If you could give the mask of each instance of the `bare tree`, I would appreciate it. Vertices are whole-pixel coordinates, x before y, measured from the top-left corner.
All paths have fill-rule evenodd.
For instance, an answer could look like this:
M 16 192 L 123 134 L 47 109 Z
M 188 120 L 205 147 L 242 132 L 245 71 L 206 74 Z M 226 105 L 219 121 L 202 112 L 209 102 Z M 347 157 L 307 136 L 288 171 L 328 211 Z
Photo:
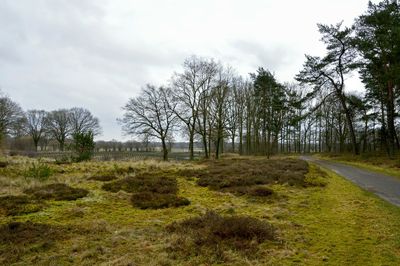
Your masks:
M 86 133 L 90 131 L 91 132 L 95 135 L 97 135 L 101 134 L 101 128 L 99 123 L 99 119 L 93 116 L 90 111 L 84 108 L 76 107 L 73 108 L 69 110 L 70 114 L 70 120 L 73 134 L 74 133 Z
M 23 112 L 20 106 L 16 103 L 12 101 L 9 97 L 5 95 L 0 92 L 0 144 L 6 134 L 12 134 L 19 129 L 24 122 Z
M 59 143 L 59 147 L 62 152 L 64 150 L 65 142 L 67 138 L 72 132 L 71 120 L 71 116 L 69 110 L 67 109 L 61 109 L 53 111 L 52 111 L 47 115 L 46 120 L 46 126 L 51 136 Z
M 216 73 L 217 69 L 217 64 L 212 60 L 207 60 L 193 56 L 185 60 L 183 67 L 184 67 L 184 72 L 180 74 L 176 74 L 173 78 L 174 94 L 174 101 L 177 103 L 176 114 L 181 121 L 187 128 L 189 143 L 190 160 L 194 158 L 194 138 L 196 131 L 197 121 L 199 117 L 200 106 L 205 98 L 201 98 L 206 94 L 204 92 L 211 88 L 212 84 L 212 80 Z
M 26 124 L 27 129 L 27 133 L 31 136 L 34 143 L 35 149 L 37 152 L 38 145 L 46 129 L 46 115 L 47 115 L 46 111 L 42 110 L 28 110 L 25 114 L 27 125 Z
M 162 87 L 157 88 L 151 85 L 147 85 L 141 92 L 140 96 L 135 98 L 131 98 L 127 104 L 122 108 L 125 112 L 123 118 L 119 121 L 123 124 L 123 129 L 127 134 L 138 135 L 148 135 L 162 141 L 163 159 L 168 161 L 168 150 L 167 143 L 169 135 L 176 122 L 175 107 L 170 105 L 171 93 L 171 89 Z

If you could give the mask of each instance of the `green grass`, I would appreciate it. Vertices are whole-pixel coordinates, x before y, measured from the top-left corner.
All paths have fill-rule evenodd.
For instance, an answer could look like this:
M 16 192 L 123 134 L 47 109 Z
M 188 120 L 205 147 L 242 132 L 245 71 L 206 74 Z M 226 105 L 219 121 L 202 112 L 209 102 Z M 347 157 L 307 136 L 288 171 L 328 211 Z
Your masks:
M 53 165 L 54 175 L 42 182 L 24 178 L 22 174 L 25 168 L 32 163 L 31 159 L 18 158 L 5 168 L 0 168 L 0 196 L 21 195 L 25 189 L 56 183 L 64 183 L 74 188 L 85 189 L 90 192 L 85 197 L 70 201 L 46 200 L 44 208 L 36 212 L 11 216 L 0 213 L 0 264 L 33 265 L 153 265 L 256 265 L 400 265 L 400 209 L 385 202 L 331 172 L 326 175 L 313 164 L 305 178 L 316 186 L 293 186 L 283 183 L 274 183 L 267 185 L 273 192 L 273 196 L 259 197 L 246 194 L 228 193 L 197 185 L 198 178 L 185 176 L 180 173 L 208 172 L 209 163 L 167 163 L 155 161 L 133 162 L 74 163 L 66 165 Z M 218 257 L 203 253 L 183 253 L 175 251 L 172 245 L 188 239 L 167 230 L 171 224 L 181 224 L 203 216 L 211 210 L 218 217 L 244 217 L 242 221 L 256 221 L 257 228 L 262 228 L 261 224 L 270 224 L 274 229 L 274 239 L 266 241 L 255 238 L 251 245 L 257 245 L 250 255 L 240 250 L 241 246 L 238 241 L 219 250 Z M 188 199 L 191 204 L 186 206 L 158 209 L 142 209 L 132 206 L 131 200 L 132 194 L 124 191 L 113 192 L 102 190 L 105 182 L 88 179 L 97 174 L 115 172 L 115 169 L 127 169 L 118 173 L 119 181 L 133 174 L 166 172 L 177 179 L 177 196 Z M 250 160 L 253 166 L 262 160 L 250 157 L 243 160 Z M 13 235 L 24 241 L 10 242 Z M 233 163 L 228 161 L 227 168 Z

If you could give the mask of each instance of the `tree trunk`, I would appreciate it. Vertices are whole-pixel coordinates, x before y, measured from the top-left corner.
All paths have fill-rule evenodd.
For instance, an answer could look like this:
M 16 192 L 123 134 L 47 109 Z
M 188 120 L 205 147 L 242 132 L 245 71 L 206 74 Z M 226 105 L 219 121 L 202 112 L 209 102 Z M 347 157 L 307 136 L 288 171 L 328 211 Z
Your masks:
M 394 121 L 395 116 L 394 103 L 394 96 L 393 87 L 389 81 L 388 87 L 387 106 L 387 136 L 387 151 L 390 158 L 393 158 L 395 154 L 395 134 L 396 136 Z
M 163 151 L 163 160 L 166 161 L 168 160 L 168 149 L 166 143 L 165 138 L 161 138 Z
M 190 129 L 189 132 L 189 158 L 190 160 L 194 160 L 194 130 Z
M 345 101 L 345 97 L 343 94 L 343 92 L 339 92 L 337 93 L 341 103 L 343 110 L 344 110 L 347 123 L 350 132 L 350 136 L 352 144 L 352 148 L 353 154 L 358 155 L 359 153 L 358 145 L 357 144 L 356 137 L 352 120 L 351 115 L 349 109 L 348 109 Z

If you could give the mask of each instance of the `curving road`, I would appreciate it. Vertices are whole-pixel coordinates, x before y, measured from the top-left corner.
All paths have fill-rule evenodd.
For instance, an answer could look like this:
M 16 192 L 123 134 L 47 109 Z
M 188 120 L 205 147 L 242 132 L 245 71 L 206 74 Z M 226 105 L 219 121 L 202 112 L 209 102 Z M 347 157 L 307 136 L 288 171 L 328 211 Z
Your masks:
M 375 194 L 389 202 L 395 205 L 400 207 L 400 179 L 390 176 L 366 170 L 362 169 L 352 166 L 340 163 L 329 161 L 317 159 L 310 156 L 302 156 L 301 159 L 308 161 L 310 161 L 333 171 L 339 175 L 344 177 L 349 180 L 363 188 Z

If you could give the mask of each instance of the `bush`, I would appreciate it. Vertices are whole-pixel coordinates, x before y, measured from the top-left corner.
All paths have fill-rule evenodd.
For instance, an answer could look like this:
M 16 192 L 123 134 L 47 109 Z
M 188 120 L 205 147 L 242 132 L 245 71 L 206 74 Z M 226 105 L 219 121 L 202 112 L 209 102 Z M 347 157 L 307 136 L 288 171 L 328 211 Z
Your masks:
M 190 204 L 190 202 L 187 198 L 179 197 L 177 195 L 168 193 L 169 194 L 164 194 L 151 192 L 145 191 L 147 192 L 134 193 L 131 198 L 131 203 L 132 201 L 133 206 L 137 207 L 141 209 L 156 209 L 174 207 L 185 206 Z
M 4 168 L 8 166 L 9 163 L 6 161 L 0 161 L 0 168 Z
M 205 215 L 198 217 L 186 219 L 181 222 L 174 222 L 166 227 L 167 231 L 176 235 L 175 241 L 171 245 L 170 251 L 181 253 L 184 256 L 210 254 L 218 258 L 222 253 L 228 249 L 246 253 L 248 255 L 254 255 L 257 250 L 258 244 L 268 240 L 275 240 L 275 229 L 269 223 L 247 216 L 222 216 L 209 210 Z
M 55 164 L 59 165 L 70 164 L 72 163 L 70 158 L 67 156 L 62 156 L 61 158 L 57 159 L 56 158 Z
M 219 190 L 230 187 L 246 186 L 250 186 L 276 183 L 303 186 L 305 175 L 308 171 L 308 163 L 301 160 L 293 159 L 256 159 L 252 160 L 244 159 L 227 159 L 225 160 L 208 162 L 208 166 L 206 170 L 200 170 L 196 172 L 192 171 L 184 172 L 179 173 L 183 175 L 187 174 L 199 178 L 197 182 L 199 186 L 206 186 L 215 190 Z
M 0 197 L 0 214 L 5 214 L 3 215 L 10 216 L 21 215 L 30 213 L 37 212 L 43 209 L 44 205 L 40 200 L 33 199 L 25 195 L 20 195 L 16 196 L 11 195 L 7 196 Z
M 44 186 L 31 188 L 24 191 L 24 193 L 29 194 L 38 199 L 53 200 L 65 200 L 69 201 L 74 200 L 87 196 L 88 192 L 87 190 L 78 188 L 72 188 L 65 184 L 59 183 L 54 183 L 56 184 L 51 184 Z
M 73 139 L 72 149 L 75 153 L 73 160 L 77 162 L 86 161 L 90 160 L 92 158 L 95 146 L 93 133 L 91 131 L 87 132 L 81 132 L 75 133 L 72 135 Z
M 31 167 L 30 167 L 25 171 L 24 175 L 25 177 L 37 179 L 43 181 L 47 180 L 53 173 L 53 170 L 46 164 L 44 164 L 39 161 L 38 163 L 32 163 Z
M 100 175 L 95 175 L 89 178 L 89 180 L 101 181 L 105 182 L 107 181 L 111 181 L 116 179 L 118 178 L 114 175 L 108 174 L 98 174 Z
M 71 237 L 70 228 L 65 228 L 58 226 L 28 222 L 11 222 L 7 224 L 0 225 L 0 265 L 8 265 L 13 264 L 19 260 L 23 256 L 32 251 L 45 251 L 53 247 L 56 241 L 60 239 L 67 239 Z
M 177 196 L 178 187 L 176 178 L 155 174 L 151 175 L 147 173 L 139 176 L 131 176 L 112 182 L 104 184 L 101 188 L 107 191 L 116 192 L 122 190 L 129 193 L 133 193 L 131 200 L 133 206 L 142 209 L 154 209 L 174 207 L 189 205 L 191 203 L 188 199 Z
M 269 188 L 261 186 L 238 186 L 236 187 L 231 187 L 221 190 L 224 192 L 229 192 L 233 193 L 237 195 L 246 195 L 258 197 L 267 197 L 272 195 L 274 191 Z

